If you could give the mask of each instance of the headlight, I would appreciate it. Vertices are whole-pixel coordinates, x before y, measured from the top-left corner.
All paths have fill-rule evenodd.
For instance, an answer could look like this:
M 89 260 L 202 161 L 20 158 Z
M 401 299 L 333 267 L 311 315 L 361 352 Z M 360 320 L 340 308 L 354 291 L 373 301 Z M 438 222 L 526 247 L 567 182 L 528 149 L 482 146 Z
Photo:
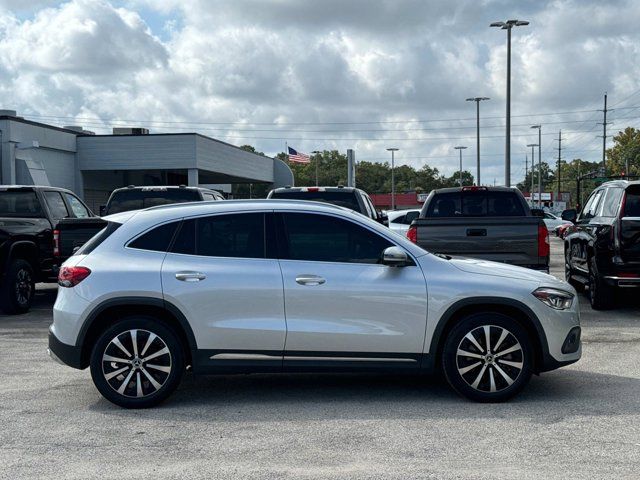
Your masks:
M 532 293 L 533 295 L 548 306 L 557 310 L 565 310 L 570 308 L 572 304 L 574 296 L 572 293 L 553 288 L 542 287 L 544 288 L 539 288 Z

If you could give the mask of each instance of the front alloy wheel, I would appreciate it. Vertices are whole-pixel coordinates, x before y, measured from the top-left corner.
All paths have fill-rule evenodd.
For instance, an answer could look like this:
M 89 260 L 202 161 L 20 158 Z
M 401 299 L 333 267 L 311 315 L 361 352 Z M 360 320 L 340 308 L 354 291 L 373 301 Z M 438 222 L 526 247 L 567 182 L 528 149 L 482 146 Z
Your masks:
M 167 397 L 178 386 L 184 367 L 182 348 L 175 334 L 158 321 L 139 316 L 119 322 L 101 335 L 93 350 L 91 361 L 91 372 L 95 385 L 103 396 L 115 404 L 128 408 L 142 408 L 156 405 Z
M 485 313 L 468 317 L 455 326 L 447 338 L 443 353 L 443 367 L 448 381 L 457 392 L 473 400 L 487 402 L 494 402 L 506 400 L 520 391 L 528 381 L 531 375 L 532 356 L 529 338 L 525 330 L 514 320 L 502 314 L 494 313 Z

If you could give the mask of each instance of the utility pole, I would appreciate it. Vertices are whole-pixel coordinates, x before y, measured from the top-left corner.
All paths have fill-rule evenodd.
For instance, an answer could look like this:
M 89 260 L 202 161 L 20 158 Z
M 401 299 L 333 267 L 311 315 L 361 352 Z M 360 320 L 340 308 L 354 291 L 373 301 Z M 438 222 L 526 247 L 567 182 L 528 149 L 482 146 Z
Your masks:
M 395 168 L 394 161 L 394 156 L 395 152 L 399 150 L 398 148 L 386 148 L 388 149 L 386 150 L 391 152 L 391 206 L 391 210 L 395 210 L 395 179 L 394 166 Z
M 607 94 L 605 91 L 604 98 L 604 109 L 602 110 L 603 114 L 603 123 L 602 121 L 603 129 L 603 133 L 602 137 L 603 141 L 602 150 L 602 165 L 603 175 L 606 176 L 606 149 L 607 127 L 608 123 L 607 122 Z
M 561 144 L 562 141 L 561 136 L 561 130 L 559 131 L 558 144 L 558 159 L 557 170 L 558 174 L 557 187 L 557 197 L 555 200 L 556 202 L 559 201 L 561 190 L 561 153 L 562 149 Z
M 316 156 L 314 161 L 315 165 L 315 187 L 319 186 L 319 177 L 318 172 L 320 171 L 318 170 L 320 158 L 317 156 L 322 152 L 315 150 L 311 152 L 311 153 Z
M 531 173 L 531 202 L 533 207 L 533 200 L 534 180 L 534 161 L 535 163 L 534 156 L 534 149 L 536 146 L 539 147 L 539 144 L 537 144 L 531 143 L 533 144 L 528 144 L 527 147 L 531 147 L 532 151 Z
M 511 119 L 511 31 L 513 27 L 530 25 L 528 21 L 523 21 L 513 19 L 515 20 L 508 20 L 505 22 L 494 22 L 490 24 L 490 27 L 497 27 L 507 31 L 507 70 L 506 93 L 506 115 L 505 148 L 505 184 L 507 187 L 511 187 L 511 170 L 510 147 Z
M 459 182 L 461 188 L 463 186 L 462 171 L 463 173 L 462 166 L 462 150 L 468 148 L 465 146 L 455 146 L 454 149 L 458 150 L 460 159 L 459 162 Z
M 477 166 L 476 185 L 481 186 L 480 173 L 480 113 L 479 106 L 481 101 L 491 99 L 488 97 L 473 97 L 471 98 L 467 98 L 466 101 L 472 101 L 476 102 L 477 124 Z
M 531 126 L 532 129 L 537 129 L 539 134 L 538 149 L 539 154 L 538 157 L 538 206 L 541 207 L 542 205 L 541 197 L 542 189 L 542 179 L 541 174 L 542 176 L 541 159 L 541 124 Z

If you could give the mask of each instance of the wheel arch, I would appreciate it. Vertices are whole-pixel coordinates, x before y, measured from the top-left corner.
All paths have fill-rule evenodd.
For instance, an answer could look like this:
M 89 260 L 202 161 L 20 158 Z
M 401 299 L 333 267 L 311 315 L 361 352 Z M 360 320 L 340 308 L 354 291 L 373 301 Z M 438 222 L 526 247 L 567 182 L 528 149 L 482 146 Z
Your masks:
M 92 348 L 101 332 L 102 332 L 116 321 L 122 318 L 135 315 L 149 315 L 159 319 L 177 334 L 183 346 L 186 365 L 191 365 L 197 350 L 197 345 L 195 336 L 186 318 L 176 306 L 159 298 L 145 297 L 126 297 L 106 300 L 93 309 L 87 317 L 80 330 L 76 344 L 81 349 L 80 358 L 80 368 L 86 368 L 89 364 Z
M 23 259 L 29 263 L 35 273 L 39 272 L 38 256 L 39 252 L 38 247 L 34 242 L 26 240 L 20 240 L 11 244 L 7 258 L 7 266 L 15 259 Z
M 427 371 L 434 372 L 438 371 L 441 361 L 444 344 L 448 334 L 461 320 L 473 314 L 492 312 L 504 314 L 518 321 L 527 332 L 530 337 L 534 351 L 534 372 L 538 373 L 545 370 L 550 356 L 546 336 L 539 320 L 535 314 L 528 306 L 516 300 L 498 297 L 473 297 L 458 301 L 449 307 L 441 318 L 432 336 L 429 347 L 429 354 L 424 357 L 426 362 L 423 366 Z

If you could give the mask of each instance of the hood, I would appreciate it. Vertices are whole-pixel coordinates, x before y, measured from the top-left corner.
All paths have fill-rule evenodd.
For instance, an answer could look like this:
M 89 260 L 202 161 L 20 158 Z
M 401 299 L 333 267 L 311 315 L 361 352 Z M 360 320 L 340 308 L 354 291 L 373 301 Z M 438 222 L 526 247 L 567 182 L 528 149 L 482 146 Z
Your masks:
M 551 286 L 565 283 L 553 276 L 542 272 L 526 268 L 503 263 L 489 261 L 478 259 L 455 257 L 450 260 L 451 264 L 460 270 L 469 273 L 489 275 L 530 281 Z

